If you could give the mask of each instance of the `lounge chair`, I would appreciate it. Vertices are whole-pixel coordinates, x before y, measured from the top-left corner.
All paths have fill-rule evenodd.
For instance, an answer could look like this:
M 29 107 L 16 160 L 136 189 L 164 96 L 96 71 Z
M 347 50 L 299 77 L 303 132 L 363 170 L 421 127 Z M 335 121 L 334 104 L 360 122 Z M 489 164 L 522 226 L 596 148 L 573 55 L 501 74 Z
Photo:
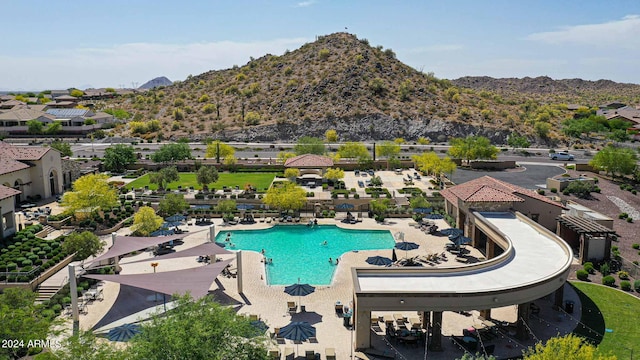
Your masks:
M 297 306 L 295 302 L 287 302 L 288 312 L 291 313 L 296 313 L 297 311 Z
M 274 335 L 276 342 L 276 343 L 281 344 L 285 344 L 286 342 L 284 338 L 284 337 L 281 336 L 279 330 L 280 332 L 280 328 L 274 328 Z
M 344 305 L 342 303 L 338 302 L 335 305 L 335 309 L 336 315 L 341 317 L 343 315 L 344 311 Z
M 294 358 L 294 349 L 291 347 L 285 347 L 284 352 L 284 358 L 288 360 Z
M 333 348 L 325 348 L 325 354 L 326 360 L 336 360 L 335 349 Z
M 249 316 L 249 320 L 252 321 L 257 321 L 259 320 L 259 316 L 254 314 L 250 314 Z
M 272 218 L 270 217 L 269 216 L 266 220 L 266 223 L 271 223 L 272 222 Z
M 318 343 L 318 341 L 316 337 L 314 336 L 312 336 L 308 338 L 309 343 Z
M 269 358 L 269 359 L 274 360 L 278 359 L 277 360 L 281 359 L 281 355 L 279 350 L 269 350 L 268 354 Z
M 306 350 L 305 353 L 305 360 L 316 360 L 316 354 L 314 350 Z

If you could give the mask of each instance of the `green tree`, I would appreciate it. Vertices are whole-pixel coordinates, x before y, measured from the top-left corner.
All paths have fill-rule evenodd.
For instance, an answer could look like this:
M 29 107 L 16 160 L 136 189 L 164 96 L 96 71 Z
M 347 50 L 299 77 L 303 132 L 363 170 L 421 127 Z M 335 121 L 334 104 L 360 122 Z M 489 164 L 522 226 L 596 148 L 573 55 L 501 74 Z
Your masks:
M 371 155 L 364 144 L 360 142 L 347 142 L 338 147 L 338 153 L 341 158 L 348 159 L 356 159 L 359 163 L 367 161 L 371 159 Z
M 541 121 L 536 121 L 534 125 L 534 130 L 537 135 L 541 138 L 543 139 L 547 139 L 549 135 L 550 129 L 551 131 L 551 126 L 549 123 Z
M 191 153 L 191 149 L 188 144 L 184 143 L 172 143 L 170 144 L 166 144 L 161 146 L 151 157 L 152 160 L 157 163 L 165 163 L 178 161 L 192 158 Z
M 297 210 L 303 207 L 306 203 L 306 191 L 292 182 L 283 182 L 279 183 L 274 183 L 267 192 L 263 200 L 264 203 L 270 207 L 282 210 Z
M 389 169 L 390 160 L 395 159 L 400 152 L 401 148 L 399 144 L 395 142 L 389 141 L 384 141 L 384 142 L 376 146 L 376 155 L 379 157 L 385 157 L 387 161 L 387 169 Z
M 70 96 L 78 97 L 82 97 L 84 94 L 84 92 L 78 89 L 72 89 L 70 93 Z
M 499 151 L 495 146 L 493 146 L 488 138 L 480 136 L 469 136 L 465 138 L 455 138 L 450 141 L 451 146 L 449 150 L 450 155 L 455 158 L 463 159 L 468 161 L 478 159 L 496 159 Z
M 168 193 L 159 203 L 158 213 L 163 216 L 167 217 L 176 214 L 181 213 L 189 208 L 189 204 L 184 198 L 183 194 Z
M 61 204 L 69 213 L 74 213 L 80 210 L 89 210 L 92 212 L 102 208 L 110 208 L 118 204 L 117 190 L 108 183 L 108 176 L 101 174 L 87 174 L 77 179 L 72 186 L 72 191 L 65 192 L 62 198 Z
M 142 206 L 134 215 L 134 221 L 132 227 L 135 233 L 141 236 L 149 236 L 149 234 L 159 229 L 162 225 L 164 221 L 162 217 L 158 216 L 153 208 L 146 206 Z
M 220 141 L 215 141 L 208 144 L 206 151 L 205 158 L 216 158 L 216 160 L 219 164 L 221 158 L 223 159 L 228 156 L 233 156 L 235 153 L 235 149 L 231 146 Z
M 293 149 L 293 150 L 296 155 L 309 154 L 323 155 L 325 152 L 325 146 L 322 139 L 308 136 L 304 136 L 299 138 L 296 144 Z
M 609 145 L 597 153 L 589 163 L 594 168 L 605 172 L 614 178 L 617 176 L 630 175 L 636 170 L 638 158 L 637 154 L 633 149 L 620 147 L 616 147 Z
M 332 129 L 325 131 L 325 140 L 330 143 L 334 143 L 338 141 L 338 136 L 336 130 Z
M 136 157 L 134 148 L 130 145 L 120 144 L 116 144 L 115 146 L 111 146 L 106 148 L 104 155 L 103 164 L 106 170 L 114 172 L 123 172 L 127 166 L 136 162 Z
M 538 342 L 534 348 L 530 348 L 524 352 L 523 360 L 555 360 L 559 359 L 568 360 L 614 360 L 618 357 L 612 355 L 610 356 L 596 355 L 596 347 L 578 336 L 571 334 L 561 337 L 555 337 L 548 340 L 545 344 Z
M 417 195 L 419 196 L 412 196 L 410 200 L 410 206 L 412 209 L 421 208 L 431 208 L 432 204 L 425 198 L 421 195 Z
M 178 171 L 175 167 L 165 167 L 156 172 L 149 173 L 149 182 L 158 185 L 159 189 L 165 189 L 165 185 L 167 185 L 171 182 L 178 181 L 180 178 Z
M 521 136 L 516 133 L 514 133 L 508 137 L 508 145 L 513 147 L 514 149 L 519 148 L 527 148 L 531 145 L 529 141 L 525 136 Z
M 290 179 L 290 181 L 295 181 L 295 180 L 300 174 L 300 170 L 296 168 L 286 168 L 284 172 L 284 177 Z
M 282 151 L 278 153 L 277 157 L 277 161 L 284 164 L 289 158 L 292 158 L 296 156 L 296 154 L 291 152 L 288 152 Z
M 42 134 L 44 130 L 44 126 L 43 123 L 35 119 L 26 122 L 27 127 L 27 131 L 29 134 L 36 135 Z
M 66 156 L 71 157 L 73 154 L 70 144 L 67 142 L 57 141 L 55 141 L 50 144 L 50 147 L 60 152 L 62 156 Z
M 30 340 L 38 340 L 48 338 L 51 321 L 43 315 L 42 306 L 33 304 L 37 295 L 30 290 L 16 287 L 11 287 L 5 289 L 0 295 L 0 339 L 4 339 L 23 340 L 25 347 L 15 347 L 0 346 L 0 358 L 5 359 L 16 359 L 21 358 L 26 355 L 26 346 Z
M 62 247 L 65 252 L 69 254 L 76 253 L 74 260 L 79 261 L 84 260 L 90 256 L 94 256 L 101 252 L 106 244 L 106 242 L 101 240 L 97 235 L 89 231 L 85 231 L 80 233 L 75 232 L 66 237 L 63 242 Z
M 384 94 L 386 90 L 385 86 L 384 85 L 384 81 L 380 78 L 375 78 L 371 80 L 370 80 L 368 84 L 369 89 L 371 90 L 374 95 L 379 96 Z
M 198 184 L 200 184 L 205 191 L 208 190 L 208 185 L 217 181 L 219 176 L 217 169 L 213 166 L 201 166 L 196 173 L 196 180 Z
M 225 218 L 233 218 L 233 214 L 237 209 L 237 204 L 235 200 L 220 200 L 214 209 L 218 212 L 219 212 L 224 215 Z
M 78 335 L 70 337 L 64 340 L 63 345 L 58 349 L 53 349 L 53 357 L 46 359 L 65 360 L 75 360 L 79 359 L 86 360 L 122 360 L 131 359 L 128 350 L 124 349 L 120 349 L 109 342 L 102 341 L 98 341 L 95 335 L 92 331 L 81 331 Z
M 376 221 L 380 222 L 384 221 L 385 215 L 390 203 L 389 199 L 377 199 L 375 200 L 371 200 L 370 203 L 370 210 L 375 216 Z
M 469 353 L 465 353 L 462 357 L 457 360 L 496 360 L 496 358 L 492 355 L 488 355 L 477 353 L 473 355 Z
M 177 307 L 165 315 L 161 314 L 154 315 L 149 322 L 144 323 L 141 333 L 133 338 L 127 351 L 133 359 L 157 360 L 174 359 L 225 359 L 248 360 L 267 360 L 266 344 L 268 340 L 264 335 L 258 334 L 247 318 L 237 314 L 231 307 L 225 307 L 206 297 L 197 300 L 193 300 L 186 296 L 177 299 Z
M 343 170 L 339 168 L 328 168 L 325 172 L 323 176 L 325 178 L 332 181 L 336 181 L 341 179 L 344 178 L 344 170 Z
M 59 121 L 56 121 L 49 123 L 46 127 L 44 131 L 47 135 L 54 135 L 59 133 L 62 129 L 62 125 Z

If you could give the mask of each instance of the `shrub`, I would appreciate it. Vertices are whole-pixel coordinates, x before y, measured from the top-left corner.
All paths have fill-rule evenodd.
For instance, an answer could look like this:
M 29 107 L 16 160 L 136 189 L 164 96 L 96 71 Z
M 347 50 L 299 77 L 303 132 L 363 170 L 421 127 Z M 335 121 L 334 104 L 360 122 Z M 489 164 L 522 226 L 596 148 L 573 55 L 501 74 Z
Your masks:
M 578 279 L 582 281 L 586 281 L 588 278 L 589 273 L 586 270 L 580 269 L 576 271 L 576 275 Z
M 583 269 L 589 273 L 590 274 L 591 274 L 595 273 L 595 269 L 592 262 L 585 262 L 583 266 Z
M 640 280 L 635 280 L 634 283 L 634 289 L 639 292 L 640 292 Z
M 629 291 L 631 289 L 631 285 L 629 281 L 628 281 L 625 280 L 620 282 L 620 288 L 625 291 Z
M 604 263 L 600 265 L 600 269 L 599 269 L 603 276 L 609 275 L 610 271 L 610 267 L 608 263 Z
M 628 214 L 625 212 L 621 213 L 618 216 L 619 219 L 624 219 L 628 217 Z
M 636 243 L 634 243 L 633 245 L 632 243 L 632 248 L 637 250 L 640 249 L 640 244 Z
M 611 286 L 615 285 L 615 279 L 613 276 L 609 275 L 605 276 L 604 276 L 602 280 L 602 284 L 607 286 Z
M 625 220 L 629 223 L 632 223 L 633 222 L 633 218 L 629 217 Z
M 622 280 L 627 280 L 629 279 L 629 275 L 627 271 L 619 271 L 617 275 Z
M 55 312 L 58 313 L 62 310 L 62 305 L 58 304 L 54 304 L 56 305 L 53 305 L 51 309 Z

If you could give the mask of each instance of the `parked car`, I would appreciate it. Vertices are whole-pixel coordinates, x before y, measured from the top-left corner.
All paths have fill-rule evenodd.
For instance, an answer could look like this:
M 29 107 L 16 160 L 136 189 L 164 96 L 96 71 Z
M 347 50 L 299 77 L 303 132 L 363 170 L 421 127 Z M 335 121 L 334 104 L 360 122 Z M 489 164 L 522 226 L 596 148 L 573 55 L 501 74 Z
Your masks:
M 552 160 L 571 161 L 573 161 L 575 156 L 567 152 L 556 152 L 554 153 L 550 153 L 549 156 Z

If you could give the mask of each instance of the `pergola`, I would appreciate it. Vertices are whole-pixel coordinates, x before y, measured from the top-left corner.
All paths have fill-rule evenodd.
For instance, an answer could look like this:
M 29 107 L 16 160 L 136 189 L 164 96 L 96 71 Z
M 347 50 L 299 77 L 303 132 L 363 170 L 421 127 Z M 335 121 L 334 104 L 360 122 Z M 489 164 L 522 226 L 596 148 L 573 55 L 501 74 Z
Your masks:
M 567 215 L 562 215 L 557 218 L 558 225 L 557 230 L 557 234 L 567 241 L 572 246 L 579 246 L 579 259 L 583 263 L 592 259 L 601 260 L 609 259 L 611 248 L 611 242 L 617 235 L 615 231 L 594 221 L 582 217 Z

